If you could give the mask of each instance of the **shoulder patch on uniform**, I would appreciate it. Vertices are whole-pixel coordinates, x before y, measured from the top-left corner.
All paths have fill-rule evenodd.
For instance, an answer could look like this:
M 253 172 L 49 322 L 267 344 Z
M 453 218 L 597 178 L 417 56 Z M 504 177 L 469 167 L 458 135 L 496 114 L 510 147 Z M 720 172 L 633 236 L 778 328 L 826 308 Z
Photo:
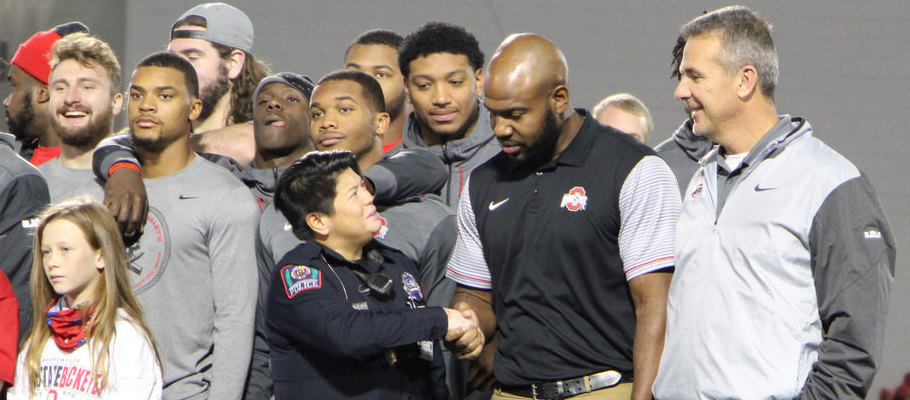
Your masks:
M 317 289 L 321 287 L 321 274 L 319 270 L 302 265 L 298 265 L 288 264 L 280 270 L 283 284 L 288 298 L 292 299 L 301 292 L 312 289 Z

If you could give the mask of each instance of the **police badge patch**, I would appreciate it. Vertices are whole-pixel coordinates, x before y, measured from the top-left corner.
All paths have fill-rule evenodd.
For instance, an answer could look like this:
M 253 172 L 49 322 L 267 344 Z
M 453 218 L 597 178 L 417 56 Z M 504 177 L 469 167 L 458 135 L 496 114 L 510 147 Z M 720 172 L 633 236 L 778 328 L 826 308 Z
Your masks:
M 321 275 L 319 270 L 301 265 L 288 265 L 282 268 L 281 273 L 282 281 L 288 298 L 292 299 L 301 292 L 312 289 L 316 289 L 321 287 Z
M 402 277 L 403 287 L 409 298 L 415 300 L 419 302 L 423 302 L 423 296 L 422 291 L 417 281 L 411 274 L 407 272 L 403 272 Z

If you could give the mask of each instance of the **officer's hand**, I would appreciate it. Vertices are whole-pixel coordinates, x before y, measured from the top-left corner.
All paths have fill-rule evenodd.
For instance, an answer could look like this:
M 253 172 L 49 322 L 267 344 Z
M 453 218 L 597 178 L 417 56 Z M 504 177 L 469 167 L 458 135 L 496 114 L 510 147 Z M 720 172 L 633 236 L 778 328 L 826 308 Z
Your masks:
M 447 309 L 445 310 L 450 317 L 450 321 L 454 320 L 458 323 L 467 325 L 458 325 L 454 326 L 450 324 L 445 340 L 447 345 L 456 355 L 459 359 L 474 359 L 479 355 L 482 349 L 484 341 L 484 337 L 479 328 L 476 314 L 471 310 L 459 311 Z
M 479 356 L 470 365 L 468 373 L 468 387 L 472 389 L 483 390 L 491 390 L 496 381 L 493 372 L 493 361 L 498 339 L 498 334 L 493 336 L 490 340 L 486 342 Z
M 448 318 L 447 333 L 444 339 L 445 342 L 452 342 L 456 340 L 467 332 L 473 323 L 464 317 L 461 312 L 448 308 L 444 308 Z
M 104 192 L 104 204 L 108 207 L 118 224 L 127 246 L 131 245 L 140 237 L 145 224 L 148 211 L 148 206 L 146 190 L 140 173 L 130 168 L 119 168 L 113 172 L 105 185 Z

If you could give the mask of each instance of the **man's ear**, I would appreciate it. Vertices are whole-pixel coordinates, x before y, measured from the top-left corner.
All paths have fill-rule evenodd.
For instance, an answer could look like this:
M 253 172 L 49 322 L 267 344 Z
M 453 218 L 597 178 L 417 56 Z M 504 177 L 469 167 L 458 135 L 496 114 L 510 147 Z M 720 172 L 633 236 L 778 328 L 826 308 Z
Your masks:
M 746 98 L 751 96 L 758 87 L 758 73 L 754 65 L 748 64 L 739 69 L 739 80 L 737 88 L 737 95 L 741 98 Z
M 331 230 L 331 222 L 326 215 L 319 213 L 314 212 L 306 215 L 305 220 L 306 223 L 313 232 L 318 235 L 324 236 L 328 236 Z
M 118 92 L 113 96 L 112 103 L 112 112 L 114 116 L 119 115 L 119 114 L 122 110 L 124 97 L 123 94 Z
M 228 78 L 232 80 L 237 78 L 242 71 L 243 67 L 245 63 L 246 53 L 239 49 L 235 49 L 230 53 L 229 57 L 226 61 L 227 64 Z
M 38 83 L 36 88 L 36 92 L 34 97 L 36 102 L 40 104 L 49 102 L 49 90 L 48 85 L 42 83 Z
M 411 100 L 410 89 L 408 85 L 409 81 L 408 78 L 403 76 L 402 78 L 406 95 L 406 97 L 409 103 Z
M 484 79 L 484 73 L 482 68 L 478 68 L 475 72 L 475 88 L 476 92 L 475 93 L 477 97 L 483 97 Z
M 387 131 L 390 121 L 390 117 L 388 113 L 384 112 L 376 112 L 374 119 L 374 130 L 377 136 L 382 138 Z
M 566 85 L 559 85 L 553 89 L 549 97 L 550 107 L 559 115 L 563 114 L 566 111 L 570 104 L 570 97 L 569 90 Z
M 191 110 L 189 116 L 189 121 L 193 121 L 197 119 L 201 113 L 202 109 L 202 101 L 198 98 L 192 98 L 190 106 Z

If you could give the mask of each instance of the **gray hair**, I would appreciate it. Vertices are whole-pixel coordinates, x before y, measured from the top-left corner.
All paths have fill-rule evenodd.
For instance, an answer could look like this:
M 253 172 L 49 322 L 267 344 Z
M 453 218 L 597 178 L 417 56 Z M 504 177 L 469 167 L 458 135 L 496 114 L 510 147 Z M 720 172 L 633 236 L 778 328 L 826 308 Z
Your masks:
M 753 65 L 758 73 L 759 86 L 763 94 L 770 99 L 774 99 L 774 92 L 779 74 L 778 59 L 774 44 L 771 35 L 772 26 L 766 19 L 754 11 L 744 6 L 729 6 L 711 12 L 694 19 L 683 26 L 681 30 L 681 38 L 687 41 L 693 37 L 719 31 L 723 40 L 724 48 L 723 60 L 717 60 L 725 66 L 726 70 L 731 73 L 746 65 Z

